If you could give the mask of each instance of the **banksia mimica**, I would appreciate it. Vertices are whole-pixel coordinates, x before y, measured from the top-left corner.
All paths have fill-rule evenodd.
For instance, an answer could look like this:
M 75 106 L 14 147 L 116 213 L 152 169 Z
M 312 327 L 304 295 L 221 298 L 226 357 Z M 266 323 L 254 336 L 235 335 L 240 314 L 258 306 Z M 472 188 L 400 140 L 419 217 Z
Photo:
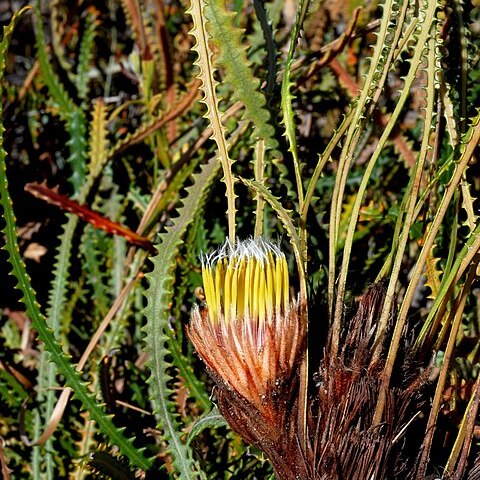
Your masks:
M 391 382 L 388 392 L 384 421 L 379 425 L 373 425 L 373 419 L 394 322 L 393 311 L 386 331 L 377 345 L 376 332 L 385 296 L 384 281 L 373 285 L 359 298 L 356 313 L 343 319 L 339 350 L 336 355 L 330 354 L 331 342 L 328 335 L 325 342 L 316 345 L 319 364 L 314 376 L 316 389 L 311 383 L 307 403 L 306 442 L 301 441 L 299 380 L 306 351 L 306 299 L 294 296 L 291 292 L 285 256 L 277 246 L 265 240 L 252 239 L 233 245 L 227 242 L 222 248 L 202 257 L 202 271 L 206 306 L 193 308 L 188 334 L 218 387 L 215 391 L 219 408 L 231 427 L 247 441 L 259 447 L 271 461 L 278 480 L 416 480 L 418 464 L 416 453 L 420 450 L 422 420 L 417 418 L 426 401 L 426 387 L 429 371 L 420 367 L 424 364 L 409 347 L 407 339 L 402 342 L 399 357 L 403 365 Z M 373 355 L 378 345 L 380 354 Z
M 188 334 L 198 353 L 207 366 L 218 387 L 216 393 L 220 411 L 234 429 L 247 441 L 260 447 L 271 460 L 279 479 L 306 478 L 304 457 L 298 446 L 297 431 L 297 419 L 298 373 L 305 350 L 306 322 L 305 318 L 306 300 L 291 294 L 286 258 L 278 246 L 266 240 L 258 238 L 239 242 L 235 245 L 229 242 L 219 249 L 202 257 L 202 273 L 206 306 L 202 308 L 197 306 L 193 309 Z

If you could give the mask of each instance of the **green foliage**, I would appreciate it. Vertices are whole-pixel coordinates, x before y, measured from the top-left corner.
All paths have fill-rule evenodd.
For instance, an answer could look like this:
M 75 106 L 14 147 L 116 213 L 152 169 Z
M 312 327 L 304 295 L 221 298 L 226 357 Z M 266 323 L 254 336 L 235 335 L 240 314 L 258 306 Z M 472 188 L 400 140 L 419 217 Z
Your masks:
M 284 71 L 281 92 L 281 102 L 283 117 L 283 122 L 285 126 L 285 136 L 287 137 L 289 145 L 289 150 L 292 154 L 294 166 L 299 208 L 303 210 L 304 202 L 304 198 L 302 176 L 302 170 L 297 145 L 295 120 L 294 119 L 293 103 L 294 97 L 292 93 L 291 71 L 297 44 L 303 23 L 309 4 L 309 0 L 300 0 L 298 4 L 295 22 L 292 31 L 290 41 L 290 45 Z
M 187 445 L 189 445 L 195 437 L 199 435 L 203 430 L 210 428 L 218 428 L 223 427 L 228 425 L 226 421 L 223 416 L 219 413 L 218 408 L 214 407 L 213 406 L 212 410 L 206 413 L 197 420 L 193 426 L 189 434 L 187 441 Z
M 154 269 L 148 276 L 150 286 L 146 293 L 148 304 L 145 310 L 147 323 L 144 329 L 146 334 L 146 352 L 149 358 L 148 363 L 152 374 L 149 380 L 152 403 L 165 439 L 168 443 L 168 450 L 173 454 L 173 462 L 182 479 L 197 478 L 198 474 L 193 463 L 189 449 L 183 442 L 181 438 L 180 426 L 175 412 L 176 406 L 170 398 L 174 393 L 167 384 L 172 378 L 167 370 L 173 366 L 167 357 L 171 354 L 168 345 L 171 338 L 167 332 L 171 328 L 169 324 L 169 305 L 172 300 L 172 288 L 174 281 L 175 258 L 184 233 L 193 220 L 196 214 L 202 207 L 207 190 L 218 171 L 218 165 L 216 161 L 210 161 L 198 176 L 196 176 L 194 185 L 187 190 L 188 194 L 174 223 L 162 237 L 158 249 L 158 255 L 152 258 Z
M 266 98 L 260 91 L 260 81 L 253 76 L 246 51 L 246 47 L 242 46 L 242 31 L 234 26 L 235 13 L 227 11 L 225 3 L 217 0 L 211 0 L 205 6 L 205 18 L 208 22 L 208 28 L 220 51 L 217 62 L 225 68 L 225 75 L 224 82 L 231 85 L 233 89 L 232 101 L 241 101 L 244 107 L 243 117 L 253 124 L 255 139 L 262 138 L 268 147 L 274 149 L 278 144 L 273 136 L 275 132 L 270 122 L 270 115 L 266 107 Z
M 93 9 L 88 12 L 85 23 L 84 32 L 80 48 L 76 78 L 76 85 L 80 99 L 86 99 L 88 91 L 88 75 L 94 55 L 94 44 L 96 32 L 96 28 L 98 27 L 97 12 Z
M 11 478 L 135 478 L 140 476 L 191 479 L 272 478 L 271 453 L 251 449 L 226 423 L 216 406 L 215 390 L 185 331 L 194 302 L 204 312 L 200 254 L 229 240 L 266 234 L 287 248 L 292 288 L 308 301 L 310 348 L 299 369 L 296 445 L 318 445 L 322 432 L 313 433 L 325 380 L 319 375 L 324 358 L 342 358 L 358 298 L 376 280 L 385 285 L 385 300 L 376 315 L 367 357 L 375 364 L 378 389 L 369 396 L 370 434 L 387 424 L 394 432 L 397 419 L 384 413 L 401 397 L 396 382 L 413 354 L 413 363 L 426 373 L 434 356 L 436 372 L 391 449 L 403 444 L 399 459 L 418 470 L 400 478 L 422 478 L 440 471 L 465 477 L 480 454 L 480 444 L 473 435 L 477 414 L 480 323 L 476 274 L 480 258 L 479 184 L 474 171 L 480 137 L 478 35 L 479 8 L 460 2 L 393 0 L 365 4 L 357 18 L 358 1 L 314 2 L 192 0 L 190 7 L 177 0 L 168 3 L 132 0 L 105 3 L 37 1 L 32 11 L 32 24 L 20 20 L 26 8 L 14 15 L 0 45 L 2 108 L 0 163 L 1 225 L 4 241 L 5 298 L 1 298 L 0 353 L 0 400 L 5 407 L 0 464 L 12 470 Z M 23 192 L 25 182 L 43 183 L 80 204 L 65 216 L 62 200 L 47 206 Z M 151 251 L 98 228 L 104 216 L 143 237 Z M 13 281 L 22 298 L 18 303 L 8 282 Z M 63 406 L 58 403 L 64 388 L 70 397 Z
M 226 188 L 226 193 L 228 204 L 227 210 L 229 230 L 229 238 L 234 242 L 236 237 L 235 230 L 235 205 L 234 178 L 232 174 L 232 161 L 229 155 L 229 147 L 226 137 L 226 130 L 222 121 L 222 115 L 219 109 L 219 105 L 220 99 L 217 94 L 216 89 L 218 82 L 214 77 L 215 72 L 215 68 L 212 61 L 213 53 L 209 44 L 210 36 L 206 27 L 206 22 L 204 18 L 204 11 L 205 5 L 199 0 L 193 0 L 190 8 L 187 12 L 193 17 L 193 26 L 191 33 L 195 38 L 196 42 L 192 50 L 197 51 L 198 57 L 195 63 L 199 68 L 198 78 L 203 82 L 201 87 L 204 93 L 204 97 L 202 101 L 207 107 L 205 115 L 212 129 L 212 137 L 215 141 L 217 145 L 219 158 L 222 166 Z
M 56 365 L 59 371 L 65 377 L 65 385 L 72 389 L 75 397 L 79 399 L 108 438 L 137 466 L 145 468 L 149 465 L 149 461 L 137 450 L 133 446 L 113 424 L 98 405 L 93 395 L 88 392 L 86 385 L 82 381 L 79 374 L 74 368 L 69 359 L 63 352 L 45 318 L 41 313 L 24 264 L 20 256 L 17 242 L 15 220 L 11 201 L 8 190 L 5 162 L 6 153 L 0 146 L 0 201 L 3 211 L 3 216 L 6 225 L 3 231 L 7 239 L 5 247 L 9 255 L 9 261 L 12 267 L 12 273 L 18 282 L 16 287 L 22 292 L 22 301 L 25 305 L 33 325 L 50 356 L 50 360 Z M 0 71 L 3 72 L 5 61 L 5 56 L 9 40 L 16 22 L 24 9 L 13 20 L 9 28 L 5 30 L 4 37 L 0 46 Z M 2 136 L 0 136 L 0 143 L 4 142 Z

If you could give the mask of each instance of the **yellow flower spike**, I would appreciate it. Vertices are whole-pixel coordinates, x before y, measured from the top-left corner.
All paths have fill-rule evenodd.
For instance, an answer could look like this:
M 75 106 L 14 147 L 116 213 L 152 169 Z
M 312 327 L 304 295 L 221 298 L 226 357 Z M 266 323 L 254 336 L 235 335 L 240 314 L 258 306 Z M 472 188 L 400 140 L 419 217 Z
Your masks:
M 252 239 L 233 245 L 229 241 L 219 250 L 204 257 L 202 261 L 202 273 L 205 294 L 211 325 L 227 325 L 231 322 L 252 321 L 251 329 L 259 328 L 257 339 L 263 338 L 262 330 L 266 324 L 274 323 L 276 318 L 288 310 L 290 302 L 288 267 L 285 256 L 278 247 L 262 239 Z
M 261 262 L 258 267 L 259 276 L 258 293 L 257 291 L 259 305 L 258 310 L 258 323 L 260 327 L 263 327 L 265 323 L 266 303 L 266 294 L 265 275 L 265 271 L 264 264 L 265 263 Z
M 224 312 L 225 322 L 228 324 L 230 321 L 231 299 L 231 284 L 232 268 L 231 263 L 227 263 L 226 270 L 224 281 Z
M 253 300 L 252 319 L 258 319 L 259 315 L 259 296 L 258 294 L 259 290 L 260 276 L 260 272 L 259 263 L 257 259 L 251 259 L 255 262 L 254 271 L 254 278 L 252 294 Z
M 289 284 L 288 267 L 285 256 L 282 260 L 283 272 L 283 290 L 284 288 L 283 297 L 283 310 L 284 312 L 288 310 L 290 292 L 289 291 Z
M 223 414 L 240 428 L 246 423 L 263 437 L 265 431 L 272 432 L 272 442 L 276 442 L 278 436 L 291 417 L 296 421 L 296 404 L 288 405 L 296 392 L 292 387 L 301 371 L 305 352 L 306 319 L 303 315 L 306 299 L 299 297 L 290 299 L 287 262 L 279 247 L 262 239 L 250 239 L 234 244 L 228 242 L 217 251 L 203 257 L 203 276 L 207 307 L 194 306 L 187 333 L 198 353 L 211 372 L 218 388 L 218 402 Z M 264 422 L 268 429 L 263 428 L 259 422 Z M 291 439 L 286 439 L 287 449 Z
M 217 307 L 215 291 L 215 286 L 211 269 L 209 266 L 203 266 L 202 269 L 202 274 L 204 286 L 204 291 L 206 302 L 208 306 L 210 317 L 213 324 L 218 320 L 218 311 Z
M 274 268 L 275 264 L 272 253 L 268 252 L 267 256 L 266 267 L 266 301 L 267 317 L 269 323 L 273 320 L 275 296 L 274 298 Z
M 282 292 L 283 294 L 282 283 L 283 278 L 282 271 L 282 264 L 281 259 L 277 257 L 275 265 L 275 279 L 274 283 L 275 299 L 275 305 L 276 315 L 280 315 L 282 303 Z

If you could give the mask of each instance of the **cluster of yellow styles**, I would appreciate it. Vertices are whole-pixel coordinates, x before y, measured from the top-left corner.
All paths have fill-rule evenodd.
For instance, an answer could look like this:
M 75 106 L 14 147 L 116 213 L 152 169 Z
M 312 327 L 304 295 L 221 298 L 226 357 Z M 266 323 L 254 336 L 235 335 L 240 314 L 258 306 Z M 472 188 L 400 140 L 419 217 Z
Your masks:
M 239 241 L 234 245 L 228 241 L 221 248 L 202 257 L 202 270 L 206 308 L 194 306 L 187 332 L 198 353 L 213 374 L 219 389 L 217 396 L 225 395 L 229 398 L 233 390 L 241 401 L 247 400 L 267 421 L 283 418 L 278 409 L 277 400 L 287 393 L 281 385 L 294 385 L 290 380 L 297 368 L 304 352 L 306 323 L 303 317 L 304 299 L 292 297 L 289 286 L 288 266 L 285 256 L 278 246 L 264 239 L 259 238 Z
M 226 324 L 239 319 L 246 319 L 257 324 L 261 329 L 265 324 L 271 323 L 275 315 L 279 316 L 289 308 L 289 283 L 288 268 L 285 256 L 277 246 L 262 239 L 258 238 L 244 241 L 235 246 L 228 241 L 221 249 L 202 257 L 202 273 L 205 297 L 208 308 L 210 320 L 215 326 L 222 322 Z

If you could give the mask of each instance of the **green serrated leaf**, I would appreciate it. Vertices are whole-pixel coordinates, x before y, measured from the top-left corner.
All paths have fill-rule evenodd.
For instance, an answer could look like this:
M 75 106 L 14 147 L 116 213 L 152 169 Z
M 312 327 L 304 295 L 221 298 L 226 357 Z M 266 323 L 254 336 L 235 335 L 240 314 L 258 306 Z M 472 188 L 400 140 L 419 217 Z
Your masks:
M 154 267 L 152 272 L 146 275 L 150 285 L 146 293 L 147 305 L 144 313 L 148 321 L 143 329 L 146 334 L 145 343 L 145 350 L 148 355 L 148 360 L 147 364 L 151 372 L 149 380 L 152 403 L 157 420 L 164 434 L 164 438 L 168 444 L 168 449 L 173 457 L 173 465 L 182 480 L 196 479 L 200 473 L 194 464 L 190 449 L 183 443 L 181 429 L 175 404 L 171 399 L 173 392 L 167 383 L 172 379 L 170 372 L 172 365 L 169 359 L 172 355 L 169 346 L 170 338 L 170 304 L 172 299 L 176 265 L 176 256 L 186 230 L 191 223 L 202 206 L 206 196 L 206 192 L 216 175 L 219 167 L 218 162 L 214 158 L 195 177 L 195 183 L 187 189 L 188 195 L 183 201 L 183 206 L 178 209 L 179 216 L 174 219 L 174 224 L 162 235 L 158 247 L 158 255 L 152 259 Z
M 60 237 L 60 245 L 55 254 L 54 276 L 49 294 L 46 320 L 54 335 L 58 338 L 63 317 L 67 288 L 70 280 L 69 271 L 71 263 L 70 259 L 73 236 L 78 222 L 78 217 L 69 214 L 69 218 Z M 42 407 L 35 413 L 34 430 L 34 438 L 38 438 L 45 423 L 49 421 L 56 403 L 57 393 L 55 389 L 58 385 L 56 379 L 56 368 L 50 361 L 49 352 L 45 351 L 41 353 L 37 380 L 38 388 L 37 400 Z M 47 440 L 45 458 L 48 478 L 54 478 L 53 470 L 54 466 L 52 453 L 53 445 L 52 439 Z M 33 463 L 40 463 L 39 452 L 36 448 L 33 453 Z
M 75 195 L 78 193 L 85 180 L 86 170 L 86 146 L 85 142 L 86 124 L 85 114 L 73 101 L 55 73 L 47 53 L 45 34 L 43 29 L 42 18 L 40 8 L 40 2 L 36 2 L 35 9 L 36 41 L 37 55 L 43 80 L 44 80 L 52 100 L 58 107 L 58 112 L 60 117 L 66 124 L 66 129 L 69 136 L 68 144 L 70 153 L 68 160 L 72 170 L 71 182 L 73 186 Z
M 219 98 L 216 93 L 216 87 L 219 83 L 214 79 L 215 69 L 212 60 L 213 52 L 209 44 L 210 36 L 206 28 L 206 20 L 204 11 L 205 5 L 204 0 L 192 0 L 190 8 L 185 12 L 192 16 L 193 22 L 193 27 L 189 34 L 194 36 L 196 41 L 192 49 L 199 55 L 194 64 L 200 68 L 197 77 L 202 83 L 201 88 L 204 93 L 204 97 L 201 101 L 206 105 L 207 109 L 204 117 L 207 118 L 212 129 L 212 136 L 218 148 L 218 155 L 223 171 L 224 176 L 223 180 L 226 186 L 227 205 L 227 211 L 229 230 L 229 238 L 234 244 L 236 239 L 235 230 L 235 198 L 234 187 L 235 179 L 232 173 L 232 161 L 228 152 L 229 147 L 226 137 L 226 130 L 222 122 L 222 114 L 219 108 Z
M 12 267 L 11 273 L 17 280 L 16 286 L 22 293 L 22 301 L 25 305 L 33 327 L 36 331 L 39 339 L 44 345 L 45 350 L 49 352 L 51 361 L 57 365 L 58 371 L 65 379 L 65 384 L 73 390 L 75 395 L 97 423 L 100 429 L 111 442 L 119 447 L 120 451 L 126 455 L 134 465 L 144 469 L 150 468 L 151 461 L 144 457 L 143 453 L 134 447 L 131 440 L 125 438 L 122 432 L 115 426 L 90 392 L 69 359 L 63 352 L 61 347 L 41 312 L 31 285 L 31 281 L 19 252 L 13 207 L 8 189 L 8 182 L 6 174 L 6 153 L 3 147 L 3 138 L 4 126 L 0 125 L 0 183 L 0 204 L 2 208 L 5 225 L 2 230 L 6 239 L 5 249 L 8 253 L 9 261 Z M 28 8 L 24 8 L 14 16 L 11 22 L 4 30 L 4 37 L 0 45 L 0 79 L 3 78 L 6 53 L 14 26 L 21 16 Z M 0 105 L 0 119 L 2 115 L 2 109 Z M 0 85 L 0 97 L 2 88 Z
M 274 197 L 272 193 L 263 185 L 255 181 L 239 178 L 239 180 L 256 193 L 262 196 L 267 201 L 277 214 L 285 229 L 290 239 L 294 252 L 299 272 L 302 272 L 305 259 L 305 248 L 302 243 L 300 238 L 297 233 L 296 229 L 291 219 L 291 213 L 282 206 L 278 199 Z
M 67 289 L 70 278 L 69 271 L 71 264 L 70 260 L 73 236 L 78 224 L 78 217 L 70 214 L 60 237 L 60 245 L 55 256 L 54 277 L 50 291 L 47 315 L 49 325 L 55 336 L 59 335 L 65 307 Z M 76 186 L 80 189 L 78 195 L 79 201 L 84 202 L 95 180 L 100 173 L 107 160 L 107 136 L 105 107 L 103 101 L 97 101 L 94 107 L 90 132 L 90 153 L 89 174 L 86 181 Z M 57 386 L 55 378 L 55 368 L 50 364 L 47 353 L 43 353 L 40 362 L 38 381 L 39 395 L 38 399 L 40 403 L 46 398 L 43 407 L 43 420 L 39 415 L 35 417 L 34 435 L 38 437 L 44 422 L 49 420 L 54 408 L 56 399 L 56 393 L 53 387 Z M 79 118 L 75 111 L 72 115 L 75 120 L 68 125 L 72 135 L 70 143 L 72 148 L 71 160 L 78 164 L 77 172 L 84 169 L 86 154 L 85 132 L 82 114 Z M 46 451 L 47 471 L 49 478 L 53 478 L 53 466 L 50 452 L 54 446 L 49 438 Z M 39 461 L 38 452 L 34 450 L 34 463 Z M 75 183 L 80 183 L 81 176 L 77 174 Z M 92 253 L 92 248 L 87 252 Z
M 293 158 L 299 204 L 301 211 L 303 208 L 304 197 L 301 173 L 301 164 L 298 153 L 296 135 L 296 128 L 294 118 L 293 104 L 294 96 L 291 91 L 293 85 L 290 76 L 295 52 L 300 32 L 309 4 L 309 0 L 299 0 L 295 22 L 291 35 L 290 45 L 285 65 L 285 69 L 281 89 L 281 104 L 283 115 L 282 123 L 285 125 L 285 132 L 289 145 L 289 150 L 292 154 Z
M 250 62 L 246 54 L 246 48 L 242 43 L 243 30 L 234 26 L 235 13 L 228 11 L 224 0 L 204 0 L 205 5 L 205 12 L 208 22 L 208 29 L 212 36 L 212 40 L 219 48 L 218 63 L 225 68 L 225 76 L 223 81 L 232 85 L 233 89 L 233 95 L 232 100 L 238 100 L 242 102 L 245 108 L 243 118 L 247 119 L 254 125 L 255 139 L 262 138 L 268 148 L 274 149 L 279 145 L 274 137 L 275 131 L 270 122 L 270 114 L 266 107 L 266 98 L 260 91 L 260 81 L 254 77 L 250 67 Z
M 78 95 L 81 99 L 85 100 L 87 96 L 89 83 L 88 80 L 88 74 L 90 66 L 95 50 L 95 43 L 96 29 L 98 25 L 98 12 L 94 9 L 89 9 L 86 17 L 84 30 L 81 39 L 80 51 L 78 58 L 77 74 L 75 79 Z
M 62 119 L 66 121 L 66 115 L 75 109 L 75 104 L 70 98 L 67 92 L 54 71 L 51 63 L 48 57 L 48 50 L 46 47 L 46 40 L 43 26 L 39 0 L 35 4 L 34 12 L 35 26 L 37 55 L 43 80 L 44 80 L 53 101 L 59 108 L 59 113 Z
M 187 445 L 190 445 L 191 441 L 201 433 L 204 429 L 210 428 L 217 429 L 221 427 L 228 426 L 228 424 L 224 417 L 221 415 L 217 407 L 215 405 L 212 410 L 199 417 L 198 419 L 194 424 L 187 438 Z

